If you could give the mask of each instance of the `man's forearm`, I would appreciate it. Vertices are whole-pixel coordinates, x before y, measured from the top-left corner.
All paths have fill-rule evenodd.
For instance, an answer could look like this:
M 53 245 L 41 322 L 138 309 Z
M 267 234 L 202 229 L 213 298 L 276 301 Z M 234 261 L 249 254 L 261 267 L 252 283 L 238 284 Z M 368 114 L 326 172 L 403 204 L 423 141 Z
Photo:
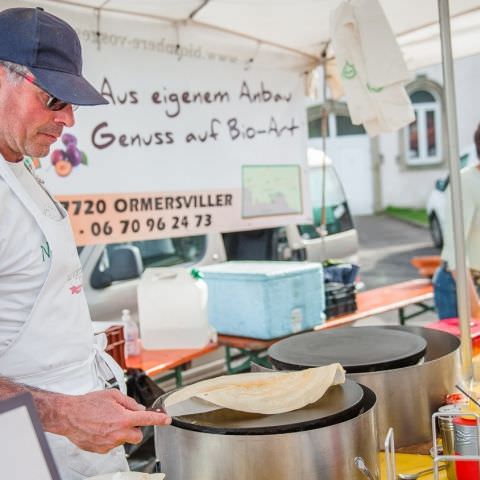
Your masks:
M 30 392 L 33 397 L 41 418 L 43 427 L 45 431 L 65 436 L 78 447 L 85 450 L 98 453 L 106 453 L 115 447 L 124 443 L 139 443 L 142 439 L 142 434 L 139 427 L 151 425 L 170 425 L 171 419 L 163 413 L 147 411 L 133 399 L 114 389 L 92 392 L 80 395 L 67 395 L 55 393 L 16 383 L 8 378 L 0 376 L 0 400 L 25 392 Z
M 65 396 L 61 394 L 46 391 L 33 387 L 17 383 L 6 377 L 0 376 L 0 400 L 8 398 L 21 393 L 28 392 L 32 394 L 34 402 L 40 417 L 44 430 L 53 433 L 58 433 L 58 414 L 60 410 L 60 405 Z

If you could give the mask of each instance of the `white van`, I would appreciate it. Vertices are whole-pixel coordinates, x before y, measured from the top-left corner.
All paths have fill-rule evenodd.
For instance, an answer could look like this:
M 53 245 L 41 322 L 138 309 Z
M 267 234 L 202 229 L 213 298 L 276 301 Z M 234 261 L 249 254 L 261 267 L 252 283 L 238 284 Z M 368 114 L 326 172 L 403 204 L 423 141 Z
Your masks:
M 445 222 L 446 208 L 448 200 L 447 195 L 447 189 L 450 178 L 449 174 L 443 178 L 436 181 L 433 189 L 428 198 L 426 208 L 428 217 L 430 234 L 435 247 L 443 248 L 443 233 L 445 226 Z M 475 145 L 471 144 L 460 152 L 460 169 L 478 163 Z
M 128 308 L 132 313 L 133 318 L 137 318 L 137 286 L 144 269 L 150 267 L 160 267 L 183 266 L 187 268 L 231 260 L 298 260 L 321 261 L 328 259 L 337 259 L 357 263 L 358 239 L 343 188 L 331 161 L 320 150 L 309 149 L 309 178 L 312 200 L 314 225 L 294 225 L 250 231 L 223 233 L 210 233 L 206 235 L 138 241 L 115 244 L 78 247 L 84 274 L 84 286 L 93 321 L 118 321 L 122 310 Z M 322 210 L 326 220 L 327 236 L 320 236 Z M 322 182 L 325 170 L 325 208 L 322 208 Z

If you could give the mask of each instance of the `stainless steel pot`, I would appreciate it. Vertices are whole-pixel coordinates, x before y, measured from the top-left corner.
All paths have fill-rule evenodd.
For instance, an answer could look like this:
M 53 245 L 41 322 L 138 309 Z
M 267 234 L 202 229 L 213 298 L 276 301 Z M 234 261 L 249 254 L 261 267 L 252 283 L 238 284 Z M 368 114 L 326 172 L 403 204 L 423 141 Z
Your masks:
M 325 427 L 287 433 L 255 435 L 241 435 L 219 434 L 191 430 L 177 426 L 155 427 L 155 442 L 156 454 L 161 464 L 162 471 L 166 473 L 168 480 L 184 480 L 188 479 L 203 480 L 290 480 L 296 478 L 304 480 L 365 480 L 366 474 L 361 472 L 355 459 L 362 457 L 374 480 L 379 478 L 377 447 L 377 434 L 374 410 L 376 402 L 375 394 L 369 388 L 364 388 L 364 408 L 363 413 L 347 421 Z
M 460 340 L 453 335 L 441 331 L 420 327 L 391 326 L 386 328 L 401 329 L 422 336 L 427 342 L 427 349 L 424 361 L 416 365 L 396 369 L 373 372 L 348 374 L 348 377 L 372 389 L 378 397 L 377 415 L 379 439 L 382 444 L 389 428 L 394 427 L 395 445 L 399 447 L 412 445 L 428 441 L 432 439 L 431 424 L 431 416 L 444 402 L 446 394 L 455 390 L 455 384 L 460 377 L 459 366 L 459 352 Z

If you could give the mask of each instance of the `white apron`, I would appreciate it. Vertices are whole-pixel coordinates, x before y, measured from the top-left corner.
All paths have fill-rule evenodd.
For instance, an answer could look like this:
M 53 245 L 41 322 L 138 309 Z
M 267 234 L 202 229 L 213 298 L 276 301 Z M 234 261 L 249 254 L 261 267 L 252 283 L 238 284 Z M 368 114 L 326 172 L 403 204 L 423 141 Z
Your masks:
M 18 382 L 54 392 L 76 395 L 103 389 L 113 373 L 125 393 L 125 387 L 122 370 L 94 339 L 91 320 L 82 285 L 82 271 L 66 212 L 62 209 L 65 217 L 61 220 L 54 220 L 44 215 L 23 188 L 0 156 L 0 175 L 11 188 L 12 196 L 16 196 L 26 208 L 17 212 L 19 216 L 33 216 L 49 244 L 51 252 L 50 270 L 27 321 L 17 336 L 4 353 L 0 355 L 0 374 Z M 117 448 L 106 454 L 95 454 L 79 449 L 65 437 L 47 433 L 47 437 L 57 464 L 62 480 L 79 480 L 99 474 L 128 470 L 123 447 Z M 105 341 L 105 336 L 97 342 Z

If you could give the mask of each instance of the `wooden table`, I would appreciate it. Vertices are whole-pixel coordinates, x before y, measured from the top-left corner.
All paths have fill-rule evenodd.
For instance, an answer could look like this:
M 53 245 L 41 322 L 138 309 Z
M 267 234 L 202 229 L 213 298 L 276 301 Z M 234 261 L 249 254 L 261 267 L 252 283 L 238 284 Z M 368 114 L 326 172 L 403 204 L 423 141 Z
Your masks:
M 399 315 L 399 323 L 404 325 L 405 321 L 428 311 L 432 311 L 433 307 L 424 303 L 433 299 L 433 285 L 429 279 L 423 278 L 421 279 L 415 279 L 385 286 L 357 293 L 356 299 L 357 303 L 357 311 L 352 313 L 328 319 L 324 324 L 315 327 L 315 330 L 319 330 L 338 327 L 348 325 L 356 321 L 398 309 Z M 410 306 L 418 307 L 418 310 L 407 315 L 404 310 Z
M 157 377 L 161 374 L 173 370 L 174 372 L 158 378 L 158 380 L 165 380 L 175 377 L 177 387 L 182 386 L 183 382 L 182 373 L 191 361 L 216 350 L 218 347 L 218 343 L 211 343 L 204 347 L 199 349 L 173 349 L 147 350 L 142 347 L 140 355 L 133 357 L 128 357 L 126 360 L 127 368 L 134 368 L 143 370 L 149 377 Z
M 266 340 L 226 335 L 218 335 L 218 344 L 212 343 L 201 349 L 175 349 L 147 350 L 142 348 L 141 353 L 138 357 L 129 357 L 126 362 L 128 368 L 136 368 L 144 370 L 151 377 L 156 377 L 173 369 L 173 373 L 162 376 L 159 380 L 164 380 L 175 377 L 177 386 L 181 386 L 183 382 L 182 373 L 192 360 L 212 352 L 221 346 L 225 347 L 227 371 L 232 374 L 249 369 L 251 362 L 270 367 L 266 354 L 267 349 L 282 338 Z M 433 298 L 433 290 L 431 282 L 427 279 L 416 279 L 357 293 L 357 311 L 353 313 L 328 319 L 324 324 L 317 326 L 315 330 L 337 328 L 350 325 L 356 321 L 393 310 L 398 310 L 400 322 L 402 325 L 406 320 L 433 308 L 424 303 Z M 246 359 L 238 366 L 233 366 L 233 356 L 232 349 L 238 350 Z M 408 315 L 405 314 L 404 309 L 415 304 L 420 310 Z

